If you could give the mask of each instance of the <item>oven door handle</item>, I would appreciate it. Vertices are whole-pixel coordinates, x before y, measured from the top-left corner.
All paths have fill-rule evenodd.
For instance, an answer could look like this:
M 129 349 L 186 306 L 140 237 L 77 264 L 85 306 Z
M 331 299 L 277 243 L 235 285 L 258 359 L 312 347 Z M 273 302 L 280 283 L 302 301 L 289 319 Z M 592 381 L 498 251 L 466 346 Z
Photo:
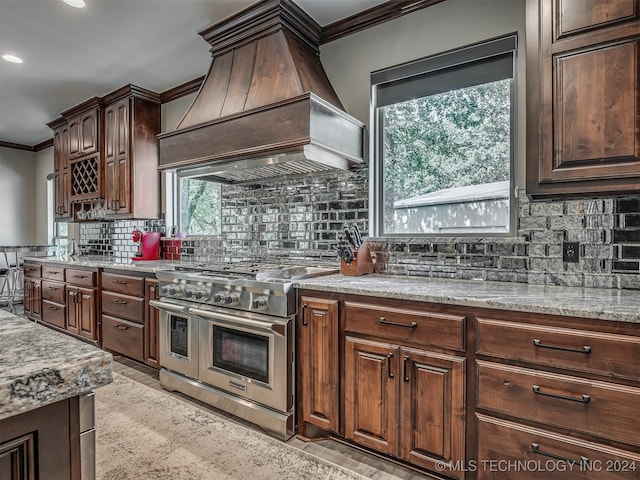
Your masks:
M 190 307 L 172 304 L 156 300 L 150 300 L 149 303 L 152 306 L 161 310 L 163 310 L 180 313 L 185 314 L 189 314 Z
M 280 332 L 281 328 L 276 328 L 279 326 L 284 326 L 288 322 L 275 320 L 273 321 L 258 321 L 243 317 L 240 319 L 236 316 L 217 312 L 215 313 L 191 307 L 190 312 L 195 315 L 207 321 L 219 321 L 221 326 L 230 325 L 241 327 L 250 327 L 255 330 L 259 330 L 270 333 L 275 333 L 284 337 L 284 334 Z

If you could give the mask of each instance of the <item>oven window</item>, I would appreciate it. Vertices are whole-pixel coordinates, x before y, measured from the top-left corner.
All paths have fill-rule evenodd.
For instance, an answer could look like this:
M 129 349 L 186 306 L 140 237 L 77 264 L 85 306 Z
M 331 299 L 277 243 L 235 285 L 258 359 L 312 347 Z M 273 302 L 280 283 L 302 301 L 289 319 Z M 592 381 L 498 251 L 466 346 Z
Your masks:
M 262 336 L 217 326 L 214 326 L 213 337 L 213 366 L 265 383 L 269 383 L 269 364 L 268 360 L 269 350 L 269 338 Z
M 170 349 L 172 353 L 186 357 L 188 357 L 188 319 L 180 316 L 170 315 Z

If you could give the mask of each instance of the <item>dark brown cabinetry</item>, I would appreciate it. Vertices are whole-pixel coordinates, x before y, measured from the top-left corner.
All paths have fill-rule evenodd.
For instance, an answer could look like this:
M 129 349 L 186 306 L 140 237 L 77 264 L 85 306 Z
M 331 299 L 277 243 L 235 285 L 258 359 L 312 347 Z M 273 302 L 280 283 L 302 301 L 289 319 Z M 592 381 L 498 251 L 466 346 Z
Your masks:
M 99 147 L 99 127 L 100 103 L 99 99 L 94 98 L 87 105 L 89 109 L 71 117 L 69 113 L 64 115 L 68 119 L 69 137 L 69 158 L 74 159 L 88 155 L 97 154 Z
M 160 131 L 160 100 L 158 94 L 129 85 L 103 98 L 105 105 L 105 209 L 111 217 L 126 218 L 130 217 L 141 218 L 157 218 L 160 212 L 159 175 L 157 171 L 158 153 L 156 136 Z
M 338 324 L 338 301 L 327 299 L 301 296 L 302 311 L 297 328 L 298 334 L 298 348 L 305 353 L 299 360 L 299 385 L 303 386 L 305 394 L 301 397 L 299 418 L 302 423 L 300 430 L 305 432 L 307 423 L 330 432 L 339 432 L 339 385 L 340 375 L 339 371 Z
M 449 461 L 453 465 L 462 465 L 465 459 L 466 399 L 465 315 L 428 311 L 425 304 L 394 301 L 391 305 L 369 301 L 358 301 L 358 296 L 324 296 L 318 292 L 303 291 L 300 296 L 301 312 L 298 319 L 298 342 L 300 435 L 310 437 L 332 433 L 357 444 L 428 470 L 460 478 L 464 477 L 458 468 L 437 468 Z
M 533 196 L 571 195 L 600 193 L 605 194 L 640 191 L 640 39 L 640 3 L 636 0 L 527 0 L 527 193 Z
M 41 304 L 42 300 L 41 295 L 41 266 L 31 263 L 25 262 L 23 268 L 23 274 L 24 282 L 23 290 L 24 294 L 23 298 L 24 314 L 28 317 L 34 320 L 40 320 L 41 316 Z
M 42 321 L 61 329 L 66 329 L 66 309 L 65 296 L 64 267 L 42 265 L 42 272 L 41 293 L 42 297 L 42 313 L 41 317 Z
M 159 356 L 159 310 L 151 305 L 149 301 L 159 299 L 159 283 L 157 279 L 151 278 L 145 278 L 145 294 L 144 353 L 144 360 L 147 365 L 160 369 Z
M 25 314 L 32 319 L 39 320 L 56 328 L 70 333 L 80 338 L 89 340 L 95 343 L 100 341 L 100 331 L 97 313 L 98 309 L 97 298 L 98 277 L 97 269 L 67 268 L 59 265 L 45 264 L 25 263 L 24 269 L 25 273 Z
M 79 417 L 78 396 L 39 408 L 35 410 L 14 416 L 0 421 L 0 478 L 4 480 L 35 480 L 39 479 L 56 480 L 81 480 L 82 476 L 80 460 Z
M 357 443 L 437 472 L 436 463 L 441 461 L 462 464 L 465 457 L 465 356 L 440 351 L 440 347 L 464 351 L 464 333 L 465 317 L 431 312 L 418 305 L 409 303 L 396 307 L 388 307 L 383 305 L 345 301 L 344 407 L 345 437 Z M 458 477 L 459 471 L 445 469 L 447 474 Z
M 158 335 L 157 313 L 154 308 L 149 305 L 149 300 L 155 297 L 157 288 L 157 281 L 138 276 L 107 272 L 102 272 L 102 319 L 103 347 L 109 350 L 158 368 Z
M 71 210 L 69 201 L 70 187 L 69 148 L 69 130 L 67 122 L 62 118 L 48 124 L 54 131 L 54 189 L 55 207 L 54 212 L 56 221 L 65 221 L 71 219 Z
M 640 400 L 640 337 L 609 329 L 598 330 L 593 321 L 544 321 L 538 316 L 513 313 L 509 318 L 482 315 L 477 316 L 476 346 L 478 458 L 511 461 L 529 460 L 543 462 L 551 460 L 579 466 L 567 474 L 567 478 L 586 479 L 614 478 L 618 479 L 637 478 L 640 461 L 640 421 L 637 413 Z M 514 472 L 494 472 L 478 470 L 478 478 L 530 479 L 545 478 L 542 471 Z
M 158 94 L 132 85 L 127 85 L 101 98 L 93 98 L 63 113 L 61 118 L 48 124 L 54 131 L 54 179 L 57 220 L 82 220 L 75 215 L 82 207 L 82 203 L 100 204 L 104 207 L 107 218 L 160 218 L 160 175 L 157 170 L 158 162 L 158 142 L 156 136 L 160 131 L 160 98 Z
M 70 269 L 66 269 L 67 323 L 67 330 L 75 334 L 95 341 L 99 340 L 99 331 L 97 317 L 97 294 L 96 296 L 97 275 L 97 271 L 90 271 Z

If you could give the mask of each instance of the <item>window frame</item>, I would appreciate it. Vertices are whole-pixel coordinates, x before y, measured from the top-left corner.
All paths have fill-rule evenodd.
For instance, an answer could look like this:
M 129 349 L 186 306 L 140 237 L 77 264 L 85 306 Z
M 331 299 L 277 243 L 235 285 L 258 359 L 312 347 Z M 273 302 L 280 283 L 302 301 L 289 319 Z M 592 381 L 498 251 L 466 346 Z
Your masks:
M 215 238 L 221 238 L 222 234 L 222 212 L 221 210 L 220 226 L 221 230 L 217 233 L 197 234 L 191 234 L 185 231 L 182 224 L 182 209 L 181 192 L 182 188 L 181 183 L 182 179 L 198 180 L 203 181 L 209 181 L 197 176 L 185 175 L 181 175 L 180 172 L 173 171 L 167 173 L 167 206 L 166 219 L 171 221 L 171 225 L 175 225 L 178 231 L 184 233 L 188 236 Z M 221 191 L 220 193 L 222 202 L 222 190 L 223 184 L 219 182 L 209 182 L 219 184 Z M 169 228 L 169 223 L 166 224 Z
M 422 237 L 426 238 L 443 237 L 514 237 L 517 233 L 518 192 L 516 155 L 518 150 L 517 146 L 518 116 L 517 92 L 518 78 L 517 64 L 518 54 L 518 33 L 514 32 L 509 34 L 440 53 L 379 70 L 371 72 L 370 115 L 370 122 L 372 133 L 370 137 L 369 208 L 369 230 L 372 237 L 397 238 Z M 482 232 L 478 231 L 425 233 L 421 232 L 400 233 L 384 231 L 384 180 L 383 137 L 381 128 L 383 112 L 378 100 L 378 88 L 415 77 L 424 76 L 484 60 L 490 60 L 506 54 L 512 55 L 512 72 L 510 94 L 510 144 L 509 175 L 509 232 Z

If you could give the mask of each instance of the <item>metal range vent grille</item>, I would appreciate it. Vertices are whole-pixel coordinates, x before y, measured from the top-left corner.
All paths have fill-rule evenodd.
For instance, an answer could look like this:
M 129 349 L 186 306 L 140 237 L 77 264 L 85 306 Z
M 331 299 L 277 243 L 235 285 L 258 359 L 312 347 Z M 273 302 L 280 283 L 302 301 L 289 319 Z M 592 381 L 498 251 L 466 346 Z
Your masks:
M 258 180 L 276 178 L 284 176 L 299 175 L 327 172 L 334 170 L 331 166 L 310 160 L 306 159 L 292 160 L 284 163 L 228 170 L 219 175 L 228 181 L 237 183 L 254 181 Z

